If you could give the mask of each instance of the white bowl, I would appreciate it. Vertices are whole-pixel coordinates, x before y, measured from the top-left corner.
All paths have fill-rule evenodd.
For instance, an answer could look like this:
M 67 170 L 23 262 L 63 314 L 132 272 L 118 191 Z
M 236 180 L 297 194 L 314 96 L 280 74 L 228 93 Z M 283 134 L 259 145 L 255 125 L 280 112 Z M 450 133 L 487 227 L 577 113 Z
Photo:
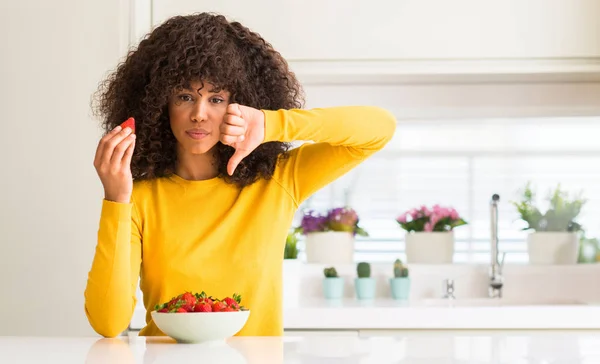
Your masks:
M 155 311 L 151 311 L 152 318 L 158 328 L 165 334 L 179 342 L 184 343 L 195 343 L 211 341 L 224 340 L 235 335 L 243 328 L 247 321 L 250 311 L 218 312 L 169 313 L 162 313 Z

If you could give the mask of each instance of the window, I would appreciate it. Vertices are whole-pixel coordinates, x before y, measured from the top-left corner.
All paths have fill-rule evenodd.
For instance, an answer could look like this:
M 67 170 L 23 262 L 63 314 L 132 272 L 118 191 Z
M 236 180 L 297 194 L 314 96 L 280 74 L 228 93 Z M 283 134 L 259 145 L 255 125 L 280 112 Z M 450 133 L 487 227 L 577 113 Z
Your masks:
M 532 118 L 445 120 L 403 120 L 399 122 L 396 134 L 386 148 L 340 179 L 313 195 L 301 208 L 322 210 L 347 204 L 358 210 L 362 225 L 371 235 L 367 238 L 357 237 L 355 260 L 378 261 L 390 261 L 398 257 L 405 260 L 403 234 L 394 218 L 401 212 L 413 207 L 438 203 L 455 207 L 470 224 L 456 229 L 456 244 L 455 263 L 488 263 L 490 258 L 490 217 L 489 202 L 494 193 L 500 194 L 499 219 L 500 252 L 506 252 L 506 263 L 527 263 L 526 233 L 520 229 L 524 226 L 510 202 L 519 198 L 519 192 L 529 180 L 536 188 L 540 202 L 559 182 L 562 188 L 572 192 L 582 191 L 588 202 L 579 218 L 585 229 L 588 237 L 600 237 L 600 117 L 558 117 L 554 118 Z M 299 223 L 301 216 L 299 212 L 294 223 Z

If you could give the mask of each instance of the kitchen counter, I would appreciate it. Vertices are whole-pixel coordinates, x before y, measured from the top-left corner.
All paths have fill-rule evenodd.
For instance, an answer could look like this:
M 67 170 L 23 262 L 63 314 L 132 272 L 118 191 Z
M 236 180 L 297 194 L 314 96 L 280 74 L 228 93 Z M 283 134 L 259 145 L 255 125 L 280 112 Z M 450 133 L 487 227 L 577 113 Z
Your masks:
M 0 337 L 0 362 L 5 363 L 116 364 L 207 363 L 250 364 L 307 363 L 402 363 L 406 364 L 469 363 L 508 363 L 513 364 L 552 363 L 585 364 L 600 363 L 600 332 L 578 333 L 573 332 L 512 334 L 493 332 L 470 334 L 449 331 L 445 333 L 413 333 L 408 335 L 371 337 L 318 336 L 250 337 L 234 337 L 225 342 L 198 344 L 178 344 L 168 337 L 143 338 L 134 336 L 111 339 L 54 337 L 50 338 L 34 337 Z
M 322 299 L 307 300 L 295 307 L 286 308 L 284 314 L 284 326 L 286 330 L 333 330 L 337 329 L 356 330 L 396 330 L 419 329 L 600 329 L 600 305 L 566 300 L 555 300 L 550 302 L 531 300 L 482 299 L 451 300 L 437 299 L 414 301 L 398 301 L 391 299 L 379 299 L 372 301 L 361 301 L 353 299 L 347 299 L 340 301 L 330 301 Z

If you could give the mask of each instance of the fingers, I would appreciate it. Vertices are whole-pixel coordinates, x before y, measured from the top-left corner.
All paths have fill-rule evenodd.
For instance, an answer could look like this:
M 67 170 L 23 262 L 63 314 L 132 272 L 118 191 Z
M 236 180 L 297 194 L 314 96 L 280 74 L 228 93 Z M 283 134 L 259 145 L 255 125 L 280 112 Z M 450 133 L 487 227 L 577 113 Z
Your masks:
M 132 139 L 134 139 L 129 146 L 125 152 L 124 156 L 123 157 L 123 165 L 127 167 L 130 167 L 133 153 L 135 148 L 135 138 Z
M 114 150 L 111 159 L 111 165 L 115 166 L 121 164 L 124 156 L 127 151 L 134 142 L 135 140 L 135 134 L 130 134 L 117 145 Z
M 109 164 L 112 158 L 115 148 L 126 138 L 133 132 L 130 128 L 125 128 L 114 135 L 110 138 L 100 143 L 103 143 L 102 151 L 101 164 Z
M 242 117 L 242 114 L 239 104 L 234 103 L 228 105 L 226 110 L 226 114 L 232 115 L 236 116 L 240 118 Z
M 242 142 L 245 138 L 245 133 L 246 131 L 244 127 L 234 126 L 222 126 L 221 130 L 220 139 L 221 142 L 226 145 L 230 145 L 234 144 L 238 142 Z
M 99 166 L 102 159 L 103 154 L 106 143 L 111 138 L 119 132 L 121 131 L 121 127 L 117 125 L 117 127 L 113 129 L 103 137 L 101 139 L 99 143 L 98 144 L 94 160 L 94 166 L 98 167 Z
M 244 140 L 246 131 L 246 125 L 243 119 L 233 116 L 227 117 L 226 115 L 225 121 L 221 124 L 220 129 L 220 140 L 223 144 L 230 145 Z

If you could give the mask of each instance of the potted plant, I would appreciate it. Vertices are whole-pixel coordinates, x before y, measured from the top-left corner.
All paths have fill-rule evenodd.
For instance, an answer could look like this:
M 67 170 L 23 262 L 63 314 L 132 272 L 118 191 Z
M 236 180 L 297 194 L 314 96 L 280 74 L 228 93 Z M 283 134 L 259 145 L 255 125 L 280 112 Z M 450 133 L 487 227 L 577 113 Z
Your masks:
M 581 225 L 575 221 L 587 201 L 581 197 L 581 192 L 571 198 L 561 188 L 560 184 L 547 197 L 548 207 L 544 214 L 536 204 L 536 194 L 528 181 L 522 193 L 521 201 L 513 202 L 521 218 L 527 225 L 522 229 L 531 231 L 527 238 L 528 251 L 530 264 L 546 265 L 551 264 L 577 264 L 579 249 L 579 234 L 583 231 Z
M 309 211 L 304 215 L 300 226 L 296 228 L 296 232 L 306 235 L 305 245 L 306 259 L 307 263 L 340 264 L 354 263 L 354 240 L 356 235 L 368 236 L 367 232 L 359 226 L 359 218 L 357 214 L 353 209 L 346 207 L 329 209 L 326 214 L 320 214 L 313 211 Z
M 291 307 L 297 306 L 299 302 L 300 281 L 301 273 L 300 275 L 301 263 L 298 259 L 298 252 L 297 245 L 298 241 L 297 232 L 292 231 L 287 234 L 284 251 L 283 268 L 283 294 L 284 306 Z
M 454 208 L 441 206 L 436 204 L 430 208 L 426 206 L 422 206 L 419 208 L 414 208 L 399 215 L 396 220 L 400 227 L 406 231 L 405 238 L 407 262 L 412 263 L 439 264 L 452 263 L 454 252 L 454 228 L 468 224 Z
M 394 277 L 390 279 L 391 294 L 394 299 L 408 299 L 410 291 L 410 284 L 409 271 L 407 267 L 403 265 L 400 259 L 396 259 L 394 263 L 393 270 Z
M 334 267 L 324 268 L 324 273 L 325 277 L 323 280 L 323 294 L 326 299 L 342 299 L 344 292 L 344 279 L 338 275 L 337 271 Z
M 357 264 L 357 277 L 355 280 L 355 285 L 356 295 L 358 299 L 365 300 L 373 299 L 375 297 L 376 289 L 376 283 L 375 279 L 371 277 L 371 268 L 369 263 L 365 262 L 361 262 Z

